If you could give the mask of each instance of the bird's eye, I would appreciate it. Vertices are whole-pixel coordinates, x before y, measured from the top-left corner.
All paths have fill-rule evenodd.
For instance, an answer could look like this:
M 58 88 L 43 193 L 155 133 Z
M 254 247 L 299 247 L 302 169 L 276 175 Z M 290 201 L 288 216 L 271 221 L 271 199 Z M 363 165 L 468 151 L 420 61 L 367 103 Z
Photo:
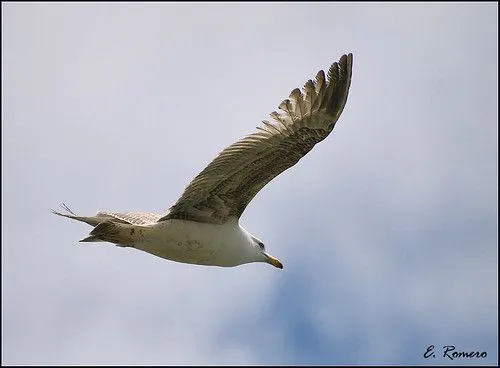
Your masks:
M 265 247 L 263 243 L 262 242 L 258 242 L 259 247 L 263 250 L 265 250 Z

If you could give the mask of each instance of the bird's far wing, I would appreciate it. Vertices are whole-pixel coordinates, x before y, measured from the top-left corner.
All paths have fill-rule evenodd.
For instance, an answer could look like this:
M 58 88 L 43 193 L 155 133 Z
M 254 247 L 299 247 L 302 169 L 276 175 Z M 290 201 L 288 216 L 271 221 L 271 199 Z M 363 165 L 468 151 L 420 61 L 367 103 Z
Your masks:
M 128 224 L 135 225 L 141 225 L 139 226 L 154 224 L 160 219 L 162 215 L 154 213 L 146 212 L 133 212 L 119 213 L 103 212 L 99 212 L 96 216 L 103 217 L 111 217 L 118 220 L 122 221 Z
M 162 215 L 154 213 L 144 212 L 131 212 L 123 213 L 103 212 L 99 212 L 93 216 L 77 216 L 64 202 L 61 206 L 66 213 L 53 210 L 51 212 L 57 215 L 84 222 L 95 227 L 100 223 L 108 220 L 114 222 L 126 224 L 144 226 L 154 224 L 160 219 Z
M 342 112 L 346 103 L 351 80 L 352 66 L 352 53 L 341 57 L 339 61 L 332 64 L 325 79 L 324 71 L 318 71 L 315 81 L 307 80 L 302 93 L 297 87 L 279 106 L 280 111 L 269 114 L 275 123 L 264 121 L 258 131 L 245 137 L 223 150 L 187 187 L 177 202 L 170 208 L 170 212 L 159 220 L 178 219 L 221 224 L 232 218 L 239 218 L 250 201 L 272 179 L 295 164 L 319 142 L 328 136 Z

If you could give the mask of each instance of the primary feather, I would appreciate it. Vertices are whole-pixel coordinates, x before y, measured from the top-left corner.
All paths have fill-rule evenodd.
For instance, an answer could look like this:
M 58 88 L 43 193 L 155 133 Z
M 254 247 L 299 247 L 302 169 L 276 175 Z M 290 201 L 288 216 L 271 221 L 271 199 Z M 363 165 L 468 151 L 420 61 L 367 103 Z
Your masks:
M 267 183 L 282 172 L 295 164 L 319 142 L 329 135 L 343 110 L 346 103 L 351 80 L 352 66 L 352 54 L 343 55 L 339 61 L 332 64 L 325 79 L 324 71 L 318 71 L 314 82 L 308 79 L 301 92 L 297 87 L 279 106 L 279 111 L 274 111 L 270 115 L 274 123 L 265 120 L 262 127 L 258 127 L 258 131 L 236 142 L 225 149 L 189 184 L 180 198 L 170 209 L 169 213 L 158 220 L 178 219 L 221 224 L 227 222 L 229 218 L 239 218 L 250 201 Z

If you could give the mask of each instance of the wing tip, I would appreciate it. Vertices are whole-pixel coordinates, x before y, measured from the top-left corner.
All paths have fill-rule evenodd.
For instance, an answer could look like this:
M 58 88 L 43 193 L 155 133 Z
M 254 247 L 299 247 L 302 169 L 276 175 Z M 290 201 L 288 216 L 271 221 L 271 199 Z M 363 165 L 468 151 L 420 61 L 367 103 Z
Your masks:
M 60 212 L 51 208 L 50 210 L 52 213 L 57 215 L 66 217 L 71 216 L 76 216 L 76 215 L 63 201 L 60 205 L 61 208 L 66 212 L 67 212 L 66 214 L 62 212 Z

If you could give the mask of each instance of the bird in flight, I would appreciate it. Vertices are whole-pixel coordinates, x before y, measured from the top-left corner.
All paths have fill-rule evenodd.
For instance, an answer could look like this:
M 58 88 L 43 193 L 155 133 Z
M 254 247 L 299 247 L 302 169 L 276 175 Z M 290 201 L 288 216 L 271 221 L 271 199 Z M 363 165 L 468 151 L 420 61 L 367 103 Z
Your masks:
M 267 253 L 263 242 L 240 226 L 239 219 L 248 204 L 261 189 L 276 176 L 294 165 L 318 143 L 327 137 L 333 129 L 343 110 L 347 100 L 352 75 L 352 53 L 343 56 L 331 65 L 326 76 L 322 70 L 317 73 L 314 81 L 308 79 L 302 91 L 296 87 L 278 107 L 279 111 L 270 113 L 272 122 L 264 121 L 257 131 L 245 137 L 226 148 L 187 186 L 182 195 L 166 214 L 139 212 L 116 213 L 112 212 L 100 212 L 93 216 L 78 216 L 63 203 L 64 213 L 52 210 L 54 214 L 84 222 L 92 226 L 93 230 L 80 242 L 110 242 L 119 246 L 135 248 L 169 260 L 192 264 L 230 267 L 255 262 L 265 262 L 281 269 L 283 265 L 280 261 Z

